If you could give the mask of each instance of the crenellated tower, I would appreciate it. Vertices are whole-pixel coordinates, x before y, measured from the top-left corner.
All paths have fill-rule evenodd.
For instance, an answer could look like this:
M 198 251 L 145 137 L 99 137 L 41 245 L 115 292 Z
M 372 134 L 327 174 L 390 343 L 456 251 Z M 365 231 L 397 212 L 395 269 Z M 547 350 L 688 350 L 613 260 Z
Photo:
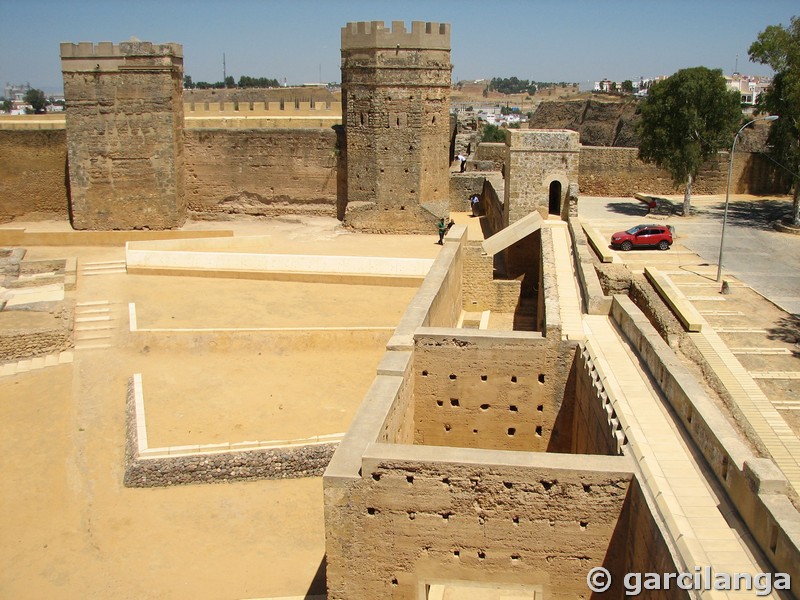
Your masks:
M 173 43 L 155 44 L 148 42 L 131 41 L 117 44 L 108 43 L 61 43 L 61 61 L 64 84 L 72 223 L 76 229 L 165 229 L 180 226 L 185 221 L 182 88 L 183 70 L 182 45 Z
M 407 31 L 403 21 L 393 21 L 391 30 L 378 21 L 349 23 L 341 31 L 342 77 L 342 106 L 346 140 L 348 210 L 344 216 L 347 224 L 362 230 L 430 233 L 437 218 L 447 215 L 449 188 L 450 91 L 451 87 L 450 24 L 413 21 L 411 31 Z

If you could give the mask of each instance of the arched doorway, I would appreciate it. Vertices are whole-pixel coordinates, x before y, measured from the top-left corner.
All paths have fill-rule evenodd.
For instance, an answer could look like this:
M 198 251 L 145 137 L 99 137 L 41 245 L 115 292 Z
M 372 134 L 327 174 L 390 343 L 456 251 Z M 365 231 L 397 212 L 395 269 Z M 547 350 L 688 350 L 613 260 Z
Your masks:
M 551 183 L 549 187 L 549 214 L 557 215 L 561 215 L 561 205 L 562 187 L 560 182 L 556 180 Z

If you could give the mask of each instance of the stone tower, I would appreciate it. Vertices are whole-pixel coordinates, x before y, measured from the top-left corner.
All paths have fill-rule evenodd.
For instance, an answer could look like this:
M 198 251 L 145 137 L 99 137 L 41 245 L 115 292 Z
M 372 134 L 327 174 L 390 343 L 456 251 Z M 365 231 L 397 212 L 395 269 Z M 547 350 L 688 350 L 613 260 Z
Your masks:
M 347 210 L 344 221 L 349 225 L 368 231 L 433 232 L 436 218 L 447 215 L 449 188 L 450 111 L 449 100 L 451 84 L 450 41 L 450 24 L 413 21 L 410 33 L 402 21 L 394 21 L 390 30 L 379 21 L 349 23 L 341 31 L 343 117 L 345 126 L 347 170 Z
M 182 88 L 183 68 L 182 46 L 174 43 L 158 44 L 130 41 L 116 45 L 109 42 L 97 43 L 61 43 L 61 59 L 66 105 L 67 143 L 72 224 L 75 229 L 165 229 L 180 226 L 185 221 Z
M 571 130 L 518 130 L 508 129 L 506 133 L 506 164 L 507 172 L 504 203 L 506 225 L 515 222 L 536 210 L 543 218 L 558 216 L 564 219 L 572 215 L 577 215 L 577 190 L 580 150 L 579 134 Z

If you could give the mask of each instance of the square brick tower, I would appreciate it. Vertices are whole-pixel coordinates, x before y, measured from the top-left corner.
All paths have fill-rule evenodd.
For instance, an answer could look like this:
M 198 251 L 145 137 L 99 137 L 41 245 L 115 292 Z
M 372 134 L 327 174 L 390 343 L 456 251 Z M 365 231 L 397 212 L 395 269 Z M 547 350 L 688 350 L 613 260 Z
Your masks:
M 393 21 L 391 30 L 378 21 L 349 23 L 341 31 L 342 77 L 342 97 L 346 142 L 348 208 L 344 218 L 347 224 L 362 230 L 400 232 L 433 232 L 436 218 L 447 215 L 449 191 L 450 107 L 451 72 L 450 53 L 450 24 L 413 21 L 410 33 L 402 21 Z
M 185 220 L 182 87 L 183 71 L 182 46 L 174 43 L 158 44 L 130 41 L 116 45 L 109 42 L 97 43 L 61 43 L 61 59 L 66 105 L 67 142 L 72 225 L 76 229 L 166 229 L 181 226 Z

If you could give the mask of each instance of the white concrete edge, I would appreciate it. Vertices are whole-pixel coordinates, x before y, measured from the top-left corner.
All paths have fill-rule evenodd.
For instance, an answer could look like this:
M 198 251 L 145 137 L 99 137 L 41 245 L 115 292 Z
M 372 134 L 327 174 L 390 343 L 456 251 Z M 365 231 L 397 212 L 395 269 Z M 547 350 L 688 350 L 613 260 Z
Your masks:
M 320 273 L 359 275 L 405 276 L 424 277 L 433 265 L 434 259 L 420 258 L 371 257 L 349 256 L 244 253 L 143 250 L 136 250 L 127 245 L 126 250 L 126 263 L 128 268 L 173 268 L 240 271 Z
M 184 457 L 188 456 L 251 451 L 270 449 L 293 448 L 301 446 L 308 446 L 321 445 L 340 442 L 344 437 L 346 433 L 336 433 L 289 440 L 226 442 L 211 444 L 200 444 L 149 448 L 139 455 L 141 459 L 152 459 L 170 457 Z
M 128 306 L 129 320 L 129 331 L 134 332 L 138 331 L 137 323 L 136 308 L 134 302 L 130 302 Z
M 258 333 L 281 332 L 343 332 L 352 331 L 365 332 L 374 331 L 378 332 L 383 331 L 393 331 L 397 328 L 393 326 L 377 326 L 373 327 L 367 326 L 362 326 L 349 327 L 343 326 L 341 327 L 300 327 L 268 328 L 139 328 L 134 331 L 138 333 L 237 333 Z
M 147 432 L 143 394 L 142 375 L 136 372 L 133 376 L 134 397 L 137 438 L 137 448 L 140 456 L 148 450 Z

